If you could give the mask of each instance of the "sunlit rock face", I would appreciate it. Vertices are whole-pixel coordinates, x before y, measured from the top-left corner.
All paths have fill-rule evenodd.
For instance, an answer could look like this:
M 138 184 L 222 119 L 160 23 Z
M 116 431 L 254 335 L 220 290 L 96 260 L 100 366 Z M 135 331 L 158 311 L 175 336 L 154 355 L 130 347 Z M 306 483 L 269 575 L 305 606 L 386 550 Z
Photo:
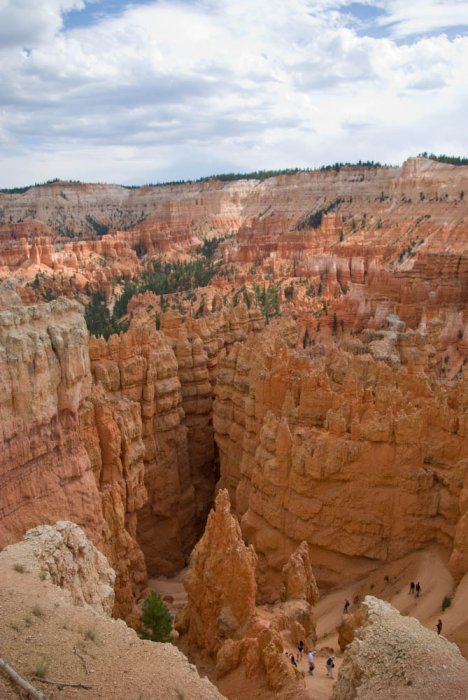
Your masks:
M 259 557 L 258 572 L 259 591 L 265 600 L 277 600 L 281 590 L 281 571 L 289 556 L 303 539 L 308 544 L 318 582 L 329 585 L 360 576 L 380 562 L 394 560 L 435 540 L 452 553 L 453 570 L 459 579 L 465 569 L 466 493 L 465 487 L 467 436 L 467 378 L 447 387 L 423 374 L 392 363 L 390 357 L 375 359 L 369 349 L 356 355 L 333 347 L 324 357 L 313 360 L 295 349 L 291 323 L 284 320 L 236 348 L 220 364 L 214 409 L 215 436 L 220 452 L 221 484 L 230 491 L 246 542 L 253 544 Z
M 0 511 L 0 546 L 16 540 L 29 528 L 41 522 L 54 522 L 58 519 L 71 518 L 82 526 L 96 544 L 102 544 L 103 517 L 100 497 L 86 450 L 80 439 L 79 412 L 90 390 L 91 379 L 88 349 L 88 336 L 80 305 L 61 299 L 49 304 L 15 308 L 0 313 L 0 428 L 1 432 L 0 469 L 2 500 Z
M 226 639 L 241 639 L 254 619 L 255 609 L 256 585 L 255 578 L 256 556 L 253 548 L 244 544 L 238 522 L 230 512 L 230 503 L 227 491 L 221 489 L 216 497 L 215 508 L 209 515 L 204 534 L 192 553 L 190 567 L 185 582 L 188 598 L 184 624 L 189 643 L 214 655 L 218 651 Z

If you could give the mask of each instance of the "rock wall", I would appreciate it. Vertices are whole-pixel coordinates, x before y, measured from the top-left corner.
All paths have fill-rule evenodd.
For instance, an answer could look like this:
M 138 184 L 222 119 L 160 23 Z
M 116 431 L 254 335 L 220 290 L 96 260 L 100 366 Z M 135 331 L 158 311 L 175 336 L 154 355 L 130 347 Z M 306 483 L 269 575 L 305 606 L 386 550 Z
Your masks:
M 307 541 L 318 582 L 328 586 L 363 575 L 380 562 L 396 559 L 433 541 L 442 544 L 452 555 L 454 571 L 460 576 L 467 560 L 464 543 L 466 500 L 463 486 L 466 471 L 467 429 L 466 376 L 450 387 L 428 378 L 417 366 L 403 367 L 386 351 L 375 360 L 369 348 L 356 347 L 357 355 L 333 347 L 324 356 L 312 359 L 304 352 L 295 350 L 295 325 L 288 321 L 270 325 L 262 334 L 233 349 L 220 365 L 214 410 L 215 435 L 220 454 L 221 485 L 229 488 L 246 542 L 253 544 L 259 557 L 258 572 L 259 591 L 264 600 L 277 600 L 281 589 L 281 569 L 300 541 Z M 409 348 L 394 349 L 399 360 Z M 418 352 L 431 351 L 423 342 Z
M 140 413 L 136 404 L 124 398 L 110 397 L 99 387 L 94 386 L 80 411 L 80 434 L 82 443 L 86 448 L 99 492 L 104 521 L 103 534 L 103 549 L 116 571 L 114 615 L 126 618 L 134 609 L 134 598 L 139 596 L 146 584 L 147 578 L 144 557 L 136 538 L 137 512 L 147 502 L 147 494 L 144 482 L 143 447 Z
M 81 406 L 90 390 L 91 382 L 86 329 L 81 308 L 78 304 L 61 299 L 46 305 L 19 307 L 0 313 L 0 487 L 2 494 L 0 509 L 0 547 L 18 539 L 27 529 L 41 522 L 50 523 L 67 518 L 81 525 L 97 546 L 102 544 L 103 518 L 99 494 L 86 450 L 80 439 L 79 414 Z
M 155 321 L 145 313 L 136 314 L 128 332 L 107 340 L 90 338 L 90 354 L 93 379 L 97 389 L 91 398 L 96 418 L 90 417 L 91 405 L 82 414 L 83 437 L 103 493 L 112 492 L 113 503 L 108 512 L 122 512 L 121 522 L 143 550 L 148 571 L 153 574 L 171 575 L 180 569 L 202 531 L 211 505 L 218 474 L 212 427 L 212 395 L 218 359 L 234 341 L 246 340 L 247 335 L 262 328 L 263 321 L 257 309 L 248 310 L 243 306 L 208 315 L 205 319 L 184 319 L 173 311 L 161 315 L 161 331 L 156 330 Z M 108 540 L 114 542 L 120 527 L 112 527 Z M 97 436 L 90 438 L 93 423 L 97 425 Z M 120 498 L 123 507 L 116 508 L 115 500 Z M 116 479 L 121 479 L 121 487 L 116 486 Z

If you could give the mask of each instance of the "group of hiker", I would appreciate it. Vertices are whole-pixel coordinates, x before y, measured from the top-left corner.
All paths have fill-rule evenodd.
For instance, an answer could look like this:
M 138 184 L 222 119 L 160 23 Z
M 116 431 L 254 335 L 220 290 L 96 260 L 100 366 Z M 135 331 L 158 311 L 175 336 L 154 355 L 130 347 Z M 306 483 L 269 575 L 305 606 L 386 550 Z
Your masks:
M 298 644 L 297 651 L 297 655 L 291 654 L 290 655 L 291 662 L 296 668 L 303 657 L 305 650 L 304 643 L 301 639 Z M 317 651 L 311 651 L 307 654 L 309 669 L 309 674 L 313 676 L 316 666 Z M 327 677 L 334 678 L 333 673 L 335 656 L 332 655 L 327 657 L 325 664 Z M 420 597 L 422 590 L 420 582 L 410 581 L 409 594 Z M 344 600 L 343 614 L 349 614 L 350 603 L 348 599 Z M 442 620 L 439 618 L 436 625 L 437 632 L 440 636 L 442 628 Z
M 296 658 L 292 653 L 290 657 L 291 662 L 296 668 L 303 657 L 305 650 L 304 643 L 301 639 L 298 644 Z M 310 651 L 307 656 L 309 669 L 308 673 L 313 676 L 316 666 L 316 661 L 317 651 Z M 326 660 L 325 665 L 328 678 L 333 678 L 333 670 L 335 666 L 334 660 L 336 656 L 329 656 Z
M 415 582 L 411 580 L 409 588 L 409 594 L 415 595 L 415 597 L 420 597 L 422 589 L 419 581 Z M 440 635 L 441 633 L 443 624 L 441 619 L 439 618 L 436 625 L 437 634 Z
M 410 583 L 409 594 L 416 595 L 414 596 L 419 597 L 421 593 L 421 586 L 419 581 L 416 582 L 412 581 Z

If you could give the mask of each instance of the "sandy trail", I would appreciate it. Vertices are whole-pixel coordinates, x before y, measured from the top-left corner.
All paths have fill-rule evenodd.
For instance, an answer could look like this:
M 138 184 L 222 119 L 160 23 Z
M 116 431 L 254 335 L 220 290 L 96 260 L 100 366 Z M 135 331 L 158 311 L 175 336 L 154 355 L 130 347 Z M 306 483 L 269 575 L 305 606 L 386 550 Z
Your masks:
M 361 581 L 323 593 L 315 609 L 317 624 L 317 640 L 316 649 L 318 654 L 314 676 L 308 674 L 308 664 L 305 655 L 298 667 L 305 673 L 305 687 L 311 700 L 326 700 L 330 698 L 335 681 L 327 678 L 325 664 L 327 656 L 331 653 L 336 654 L 335 680 L 342 662 L 338 644 L 337 627 L 341 621 L 345 598 L 351 602 L 350 613 L 354 610 L 365 595 L 370 594 L 389 602 L 403 614 L 413 616 L 435 633 L 436 620 L 441 619 L 443 624 L 442 634 L 448 639 L 457 643 L 465 657 L 468 658 L 468 574 L 456 589 L 447 566 L 447 555 L 437 547 L 432 547 L 404 557 L 395 562 L 383 566 Z M 183 582 L 185 570 L 172 579 L 160 578 L 151 580 L 148 585 L 163 598 L 174 613 L 183 608 L 186 598 Z M 229 698 L 240 700 L 271 696 L 265 690 L 256 688 L 238 672 L 218 683 L 219 690 Z M 422 589 L 420 597 L 409 594 L 409 581 L 420 582 Z M 286 634 L 282 634 L 285 651 L 296 655 L 297 651 Z M 258 606 L 258 615 L 265 620 L 272 616 L 268 606 Z M 213 671 L 205 662 L 199 670 L 216 683 Z M 444 596 L 450 596 L 452 604 L 444 613 L 441 608 Z

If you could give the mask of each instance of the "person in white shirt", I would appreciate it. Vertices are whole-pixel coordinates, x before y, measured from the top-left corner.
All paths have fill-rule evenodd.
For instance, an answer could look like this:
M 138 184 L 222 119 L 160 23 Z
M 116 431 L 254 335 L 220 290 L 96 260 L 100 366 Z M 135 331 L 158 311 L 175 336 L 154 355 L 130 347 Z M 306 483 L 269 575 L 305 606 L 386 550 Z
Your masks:
M 309 670 L 309 674 L 312 676 L 315 669 L 315 659 L 316 653 L 315 651 L 311 651 L 308 655 Z

